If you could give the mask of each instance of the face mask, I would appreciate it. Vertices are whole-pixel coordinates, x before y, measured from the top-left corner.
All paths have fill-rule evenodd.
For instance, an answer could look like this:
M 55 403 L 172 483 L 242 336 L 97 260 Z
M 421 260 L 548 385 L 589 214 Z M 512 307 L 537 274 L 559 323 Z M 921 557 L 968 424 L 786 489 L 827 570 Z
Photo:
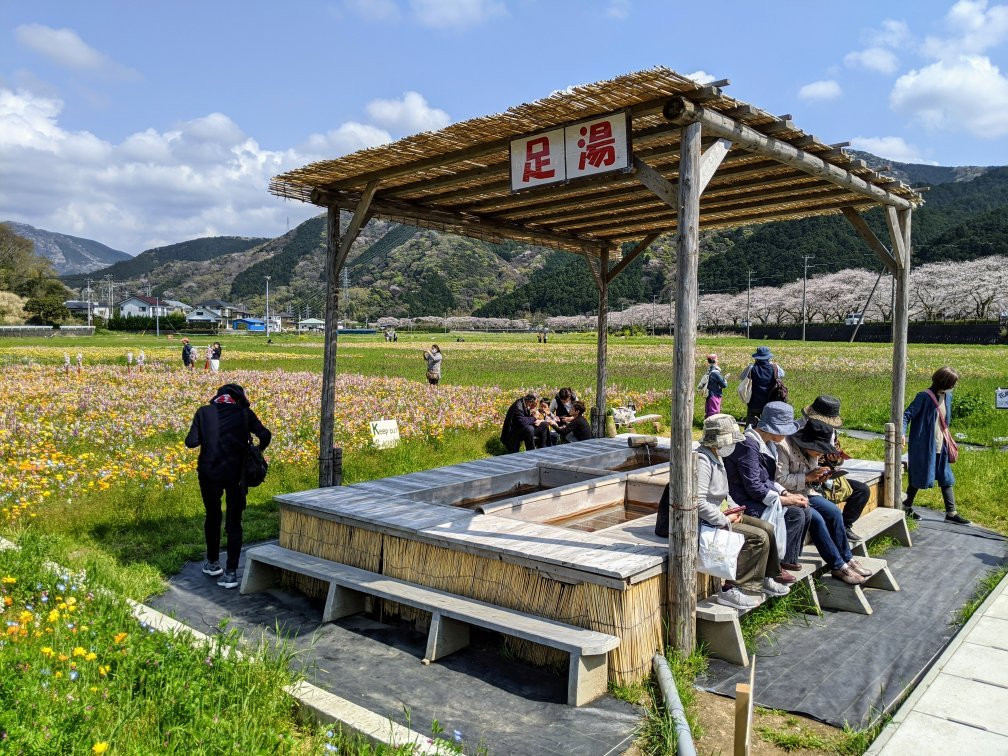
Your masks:
M 719 456 L 722 458 L 727 458 L 733 453 L 736 448 L 736 444 L 733 443 L 726 446 L 721 447 L 718 451 Z

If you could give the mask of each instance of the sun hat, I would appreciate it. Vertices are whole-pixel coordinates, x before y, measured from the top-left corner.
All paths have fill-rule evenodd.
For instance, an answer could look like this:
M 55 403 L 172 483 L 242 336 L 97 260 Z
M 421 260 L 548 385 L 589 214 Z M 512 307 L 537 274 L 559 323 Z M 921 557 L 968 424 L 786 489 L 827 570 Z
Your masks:
M 836 454 L 837 450 L 832 443 L 834 432 L 832 427 L 818 420 L 811 419 L 797 432 L 790 436 L 790 440 L 797 446 L 805 450 L 818 452 L 824 454 Z
M 704 421 L 701 445 L 709 447 L 721 448 L 725 446 L 742 442 L 745 438 L 739 431 L 735 418 L 728 414 L 719 413 L 709 416 Z
M 827 395 L 819 395 L 810 405 L 805 407 L 802 411 L 803 416 L 810 420 L 818 420 L 832 427 L 838 427 L 844 424 L 840 415 L 840 400 L 835 397 Z
M 706 360 L 711 363 L 716 362 L 718 358 L 716 353 L 711 353 L 706 355 Z
M 765 346 L 759 346 L 752 356 L 755 360 L 767 361 L 771 360 L 773 357 L 772 353 L 769 347 Z
M 794 421 L 794 410 L 792 406 L 784 402 L 776 401 L 765 405 L 756 428 L 769 433 L 787 436 L 794 434 L 799 428 Z

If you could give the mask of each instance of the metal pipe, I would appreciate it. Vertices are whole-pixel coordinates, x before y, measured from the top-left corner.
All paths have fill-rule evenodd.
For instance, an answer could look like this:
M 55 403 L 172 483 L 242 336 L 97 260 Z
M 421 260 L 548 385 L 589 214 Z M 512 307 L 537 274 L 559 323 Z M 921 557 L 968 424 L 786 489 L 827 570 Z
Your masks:
M 665 705 L 674 724 L 677 740 L 677 756 L 697 756 L 691 733 L 672 673 L 664 656 L 657 652 L 653 658 L 653 669 L 664 698 Z

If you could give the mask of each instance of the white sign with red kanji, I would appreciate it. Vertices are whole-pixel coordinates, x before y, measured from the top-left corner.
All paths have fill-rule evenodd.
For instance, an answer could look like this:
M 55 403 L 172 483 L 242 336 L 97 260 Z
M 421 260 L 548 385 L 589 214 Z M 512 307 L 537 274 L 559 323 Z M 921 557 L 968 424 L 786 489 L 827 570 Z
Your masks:
M 629 138 L 629 116 L 627 111 L 594 118 L 543 133 L 511 140 L 511 190 L 516 191 L 542 185 L 564 182 L 573 179 L 630 168 L 632 160 Z
M 627 118 L 625 113 L 620 113 L 565 127 L 565 140 L 567 175 L 568 180 L 580 177 L 628 168 L 630 164 L 630 153 L 627 135 Z
M 529 137 L 511 140 L 511 187 L 512 191 L 566 180 L 564 141 L 564 128 L 559 128 Z

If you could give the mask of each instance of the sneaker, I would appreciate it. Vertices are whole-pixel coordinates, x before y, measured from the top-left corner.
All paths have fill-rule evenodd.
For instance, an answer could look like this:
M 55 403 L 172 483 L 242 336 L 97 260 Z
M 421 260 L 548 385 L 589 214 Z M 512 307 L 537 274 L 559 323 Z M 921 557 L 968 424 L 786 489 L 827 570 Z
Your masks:
M 872 571 L 865 567 L 855 559 L 851 559 L 846 566 L 854 572 L 861 576 L 866 578 L 870 577 L 874 574 Z
M 912 509 L 912 507 L 905 507 L 904 510 L 907 519 L 917 521 L 921 520 L 921 516 Z
M 206 575 L 213 577 L 221 575 L 224 571 L 219 562 L 220 561 L 212 561 L 206 560 L 202 568 L 202 572 Z
M 849 542 L 852 545 L 860 544 L 864 539 L 853 531 L 851 527 L 846 527 L 845 532 Z
M 972 524 L 970 523 L 972 522 L 962 516 L 956 511 L 950 513 L 946 513 L 945 521 L 950 522 L 955 524 L 966 525 Z
M 786 595 L 789 593 L 789 587 L 771 578 L 765 578 L 763 581 L 763 591 L 767 596 L 774 597 L 778 597 Z
M 856 586 L 863 584 L 865 582 L 865 578 L 855 572 L 845 564 L 842 568 L 831 570 L 831 575 L 835 578 L 849 585 Z
M 797 582 L 797 578 L 789 572 L 782 570 L 780 574 L 773 578 L 776 582 L 787 585 Z
M 743 612 L 749 611 L 759 606 L 762 602 L 760 598 L 746 594 L 737 587 L 733 586 L 727 590 L 722 590 L 716 599 L 717 603 L 731 607 Z
M 217 582 L 218 586 L 228 589 L 239 587 L 239 581 L 237 571 L 225 570 L 222 577 Z

